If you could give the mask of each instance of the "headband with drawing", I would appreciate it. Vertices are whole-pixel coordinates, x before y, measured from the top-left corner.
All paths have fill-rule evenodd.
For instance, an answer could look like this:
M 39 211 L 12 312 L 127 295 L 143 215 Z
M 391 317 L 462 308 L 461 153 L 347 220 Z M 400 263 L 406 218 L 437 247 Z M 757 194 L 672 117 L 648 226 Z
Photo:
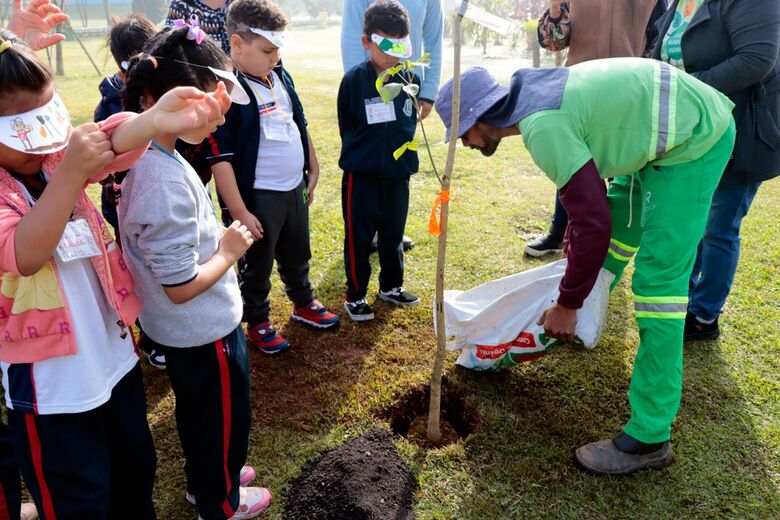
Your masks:
M 28 112 L 0 117 L 0 143 L 17 151 L 34 154 L 50 154 L 65 148 L 72 132 L 71 120 L 67 109 L 56 91 L 49 102 Z
M 411 40 L 409 36 L 402 38 L 392 38 L 373 33 L 371 36 L 371 40 L 376 43 L 381 51 L 388 55 L 404 59 L 412 56 L 412 47 Z
M 272 44 L 279 48 L 283 48 L 290 45 L 292 42 L 292 36 L 290 32 L 286 30 L 276 30 L 272 31 L 254 27 L 250 27 L 243 23 L 238 23 L 237 26 L 238 30 L 243 32 L 248 31 L 266 38 Z

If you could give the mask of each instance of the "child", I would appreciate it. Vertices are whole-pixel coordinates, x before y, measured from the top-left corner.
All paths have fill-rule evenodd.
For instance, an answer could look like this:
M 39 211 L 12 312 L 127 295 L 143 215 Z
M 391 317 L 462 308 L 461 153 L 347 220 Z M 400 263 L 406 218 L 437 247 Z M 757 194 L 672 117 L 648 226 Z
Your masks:
M 131 57 L 141 52 L 144 46 L 157 31 L 157 27 L 142 14 L 131 14 L 122 19 L 116 18 L 108 38 L 109 49 L 118 67 L 118 72 L 112 76 L 105 77 L 99 85 L 101 100 L 95 110 L 94 117 L 95 122 L 103 121 L 112 115 L 122 111 L 120 92 L 124 85 L 125 71 Z M 114 229 L 114 235 L 118 237 L 117 205 L 118 201 L 114 185 L 122 182 L 126 172 L 117 172 L 101 182 L 101 209 L 103 217 Z M 139 347 L 144 353 L 152 366 L 159 369 L 165 369 L 165 357 L 157 351 L 145 335 L 140 331 Z
M 227 17 L 227 26 L 231 44 L 231 57 L 240 83 L 253 94 L 247 106 L 231 106 L 225 122 L 212 137 L 212 169 L 220 196 L 230 216 L 246 223 L 256 240 L 240 264 L 241 290 L 244 303 L 243 320 L 248 323 L 248 338 L 265 354 L 276 354 L 288 348 L 288 342 L 269 324 L 269 306 L 270 278 L 275 258 L 280 277 L 294 306 L 291 319 L 321 330 L 335 328 L 339 322 L 338 318 L 315 299 L 309 278 L 310 243 L 308 205 L 312 201 L 319 174 L 319 166 L 300 101 L 291 78 L 280 62 L 279 49 L 284 45 L 287 17 L 277 5 L 267 0 L 239 0 L 231 3 Z
M 365 299 L 371 271 L 369 260 L 372 236 L 377 233 L 380 268 L 378 297 L 394 305 L 413 306 L 419 303 L 419 297 L 403 289 L 403 253 L 402 242 L 408 209 L 410 176 L 417 171 L 419 163 L 416 152 L 408 150 L 395 161 L 393 152 L 414 137 L 417 115 L 413 102 L 403 93 L 389 103 L 382 102 L 375 85 L 379 73 L 398 64 L 401 57 L 408 58 L 410 53 L 408 13 L 396 0 L 379 0 L 366 9 L 362 43 L 369 53 L 369 60 L 354 67 L 344 75 L 338 93 L 338 118 L 342 144 L 339 165 L 344 172 L 342 183 L 342 206 L 345 225 L 344 260 L 347 282 L 344 308 L 354 322 L 374 319 L 374 312 Z M 413 81 L 419 85 L 418 79 L 412 74 Z
M 223 110 L 213 98 L 189 88 L 172 93 L 144 116 L 118 114 L 100 125 L 88 124 L 72 129 L 68 113 L 55 90 L 52 71 L 30 49 L 8 32 L 0 31 L 0 125 L 16 131 L 0 133 L 0 364 L 8 412 L 9 430 L 26 484 L 44 519 L 154 519 L 152 491 L 156 459 L 148 424 L 138 358 L 125 326 L 134 322 L 141 308 L 121 253 L 84 189 L 85 183 L 97 181 L 111 171 L 126 169 L 138 158 L 156 133 L 196 126 L 214 127 Z
M 196 504 L 202 520 L 246 519 L 255 517 L 268 507 L 272 496 L 266 488 L 241 486 L 254 478 L 254 469 L 244 466 L 247 454 L 251 417 L 246 346 L 241 324 L 241 299 L 233 266 L 253 241 L 247 228 L 236 220 L 225 231 L 218 222 L 207 190 L 191 166 L 174 150 L 176 139 L 198 144 L 210 134 L 201 130 L 160 135 L 140 161 L 128 173 L 120 189 L 119 220 L 123 246 L 144 307 L 139 318 L 144 330 L 166 357 L 168 374 L 176 397 L 176 416 L 179 435 L 186 461 L 189 500 Z M 137 112 L 150 109 L 166 92 L 181 84 L 212 91 L 218 80 L 213 70 L 228 68 L 228 58 L 209 37 L 201 39 L 197 27 L 185 27 L 163 30 L 150 41 L 145 54 L 131 59 L 123 95 L 124 107 Z

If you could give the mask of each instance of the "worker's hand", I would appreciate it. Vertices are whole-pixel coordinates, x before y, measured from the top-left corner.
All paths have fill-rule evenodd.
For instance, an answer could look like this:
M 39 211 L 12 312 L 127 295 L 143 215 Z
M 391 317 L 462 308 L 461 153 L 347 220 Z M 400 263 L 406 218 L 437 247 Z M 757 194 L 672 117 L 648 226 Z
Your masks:
M 576 310 L 567 308 L 557 303 L 544 311 L 537 324 L 543 326 L 547 336 L 561 341 L 570 342 L 575 340 L 574 332 L 577 321 Z

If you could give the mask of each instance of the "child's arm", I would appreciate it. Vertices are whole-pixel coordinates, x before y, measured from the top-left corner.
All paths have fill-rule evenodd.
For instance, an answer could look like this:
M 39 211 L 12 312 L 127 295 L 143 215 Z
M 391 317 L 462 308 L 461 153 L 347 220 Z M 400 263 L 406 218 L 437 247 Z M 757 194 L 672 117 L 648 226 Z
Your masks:
M 29 276 L 39 271 L 51 257 L 61 238 L 74 206 L 87 179 L 110 164 L 114 158 L 110 142 L 104 133 L 93 122 L 74 129 L 62 161 L 56 171 L 51 176 L 50 181 L 37 203 L 19 221 L 14 229 L 13 240 L 15 254 L 16 272 L 24 276 Z
M 248 229 L 238 221 L 234 221 L 224 232 L 217 251 L 209 260 L 199 266 L 195 278 L 184 284 L 175 286 L 164 286 L 164 290 L 169 299 L 175 304 L 185 303 L 209 289 L 231 268 L 253 243 L 252 235 Z
M 212 132 L 224 121 L 224 114 L 230 106 L 231 101 L 223 83 L 219 82 L 216 92 L 205 93 L 193 87 L 178 87 L 164 94 L 152 107 L 136 117 L 125 122 L 114 131 L 111 137 L 112 146 L 115 153 L 120 154 L 146 145 L 156 136 L 162 134 L 178 134 L 185 130 L 204 128 Z
M 310 206 L 314 199 L 314 191 L 318 182 L 320 171 L 319 163 L 316 155 L 316 151 L 310 134 L 307 128 L 308 149 L 309 157 L 308 180 L 307 190 L 308 194 L 308 203 Z
M 247 209 L 241 197 L 236 180 L 235 173 L 231 162 L 223 161 L 212 165 L 212 171 L 219 194 L 226 205 L 231 217 L 235 220 L 246 226 L 256 241 L 263 237 L 263 229 L 261 224 L 255 215 Z

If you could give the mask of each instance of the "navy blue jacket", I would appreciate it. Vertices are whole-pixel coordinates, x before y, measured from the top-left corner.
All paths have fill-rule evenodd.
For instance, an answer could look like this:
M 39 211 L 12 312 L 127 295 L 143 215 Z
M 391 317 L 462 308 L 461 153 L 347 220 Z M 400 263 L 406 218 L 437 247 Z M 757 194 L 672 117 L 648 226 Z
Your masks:
M 232 104 L 225 116 L 225 123 L 221 126 L 208 138 L 210 150 L 206 157 L 211 165 L 226 161 L 232 164 L 240 194 L 247 208 L 254 207 L 254 187 L 257 157 L 259 148 L 262 144 L 260 128 L 260 118 L 258 104 L 244 75 L 237 72 L 237 78 L 249 95 L 250 103 L 246 105 Z M 295 90 L 293 80 L 281 63 L 274 71 L 284 84 L 293 106 L 293 119 L 300 132 L 304 156 L 304 167 L 300 177 L 305 180 L 309 165 L 309 147 L 306 127 L 307 123 L 301 102 Z
M 120 92 L 124 85 L 118 74 L 111 76 L 106 76 L 99 85 L 99 90 L 101 94 L 101 100 L 95 110 L 93 120 L 97 122 L 103 121 L 112 115 L 123 111 L 123 109 Z
M 393 100 L 396 120 L 382 123 L 368 124 L 365 104 L 369 101 L 381 101 L 375 85 L 377 75 L 369 60 L 350 68 L 341 81 L 337 99 L 339 128 L 342 141 L 342 148 L 338 166 L 346 172 L 371 175 L 384 178 L 405 179 L 418 171 L 419 163 L 417 152 L 408 150 L 396 161 L 393 156 L 393 152 L 405 143 L 412 140 L 416 131 L 417 114 L 411 101 L 403 91 Z M 414 83 L 419 85 L 419 79 L 412 73 Z

